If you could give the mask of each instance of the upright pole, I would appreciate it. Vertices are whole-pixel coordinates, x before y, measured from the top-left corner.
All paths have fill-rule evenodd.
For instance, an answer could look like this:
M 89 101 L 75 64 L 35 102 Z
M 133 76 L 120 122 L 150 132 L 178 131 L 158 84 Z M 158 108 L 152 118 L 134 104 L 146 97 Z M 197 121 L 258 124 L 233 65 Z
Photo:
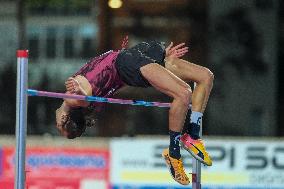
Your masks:
M 17 53 L 17 86 L 16 113 L 16 151 L 15 174 L 15 179 L 14 188 L 17 189 L 24 189 L 25 187 L 25 167 L 26 145 L 26 141 L 27 119 L 27 105 L 28 71 L 28 50 L 18 50 Z
M 201 189 L 201 163 L 197 160 L 194 158 L 192 158 L 193 162 L 192 169 L 192 189 Z M 201 137 L 201 134 L 200 135 Z
M 197 160 L 194 158 L 192 158 L 193 162 L 192 169 L 192 189 L 201 189 L 201 163 Z M 200 133 L 199 134 L 201 138 L 202 136 L 202 123 L 201 121 L 200 129 Z M 196 83 L 194 83 L 194 88 L 196 85 Z

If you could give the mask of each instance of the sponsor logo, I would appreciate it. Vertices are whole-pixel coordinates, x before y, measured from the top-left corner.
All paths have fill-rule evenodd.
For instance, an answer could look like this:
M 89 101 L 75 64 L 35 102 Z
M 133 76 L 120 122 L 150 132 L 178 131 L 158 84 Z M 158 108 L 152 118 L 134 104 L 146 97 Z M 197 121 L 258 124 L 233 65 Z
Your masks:
M 47 153 L 45 154 L 32 154 L 27 156 L 27 166 L 33 168 L 46 167 L 69 168 L 79 168 L 83 169 L 86 168 L 91 169 L 101 169 L 106 167 L 107 163 L 105 157 L 98 155 L 79 155 L 75 154 L 53 153 Z

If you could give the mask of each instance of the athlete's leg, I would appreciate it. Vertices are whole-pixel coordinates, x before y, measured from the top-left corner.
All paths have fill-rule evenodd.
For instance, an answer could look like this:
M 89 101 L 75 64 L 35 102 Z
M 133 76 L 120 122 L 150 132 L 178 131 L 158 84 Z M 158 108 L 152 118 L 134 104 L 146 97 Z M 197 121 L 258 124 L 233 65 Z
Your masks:
M 193 91 L 192 98 L 192 111 L 195 111 L 204 113 L 209 97 L 211 90 L 213 86 L 214 75 L 213 74 L 210 70 L 206 68 L 189 62 L 178 58 L 168 58 L 166 61 L 165 66 L 166 68 L 183 80 L 187 82 L 191 81 L 196 82 L 196 86 Z
M 185 134 L 181 137 L 181 141 L 184 148 L 190 152 L 195 158 L 199 160 L 203 163 L 207 165 L 212 165 L 211 159 L 204 146 L 203 142 L 200 138 L 199 133 L 203 114 L 207 104 L 208 100 L 213 84 L 213 76 L 212 72 L 208 69 L 204 67 L 191 63 L 181 59 L 175 58 L 168 58 L 166 61 L 165 67 L 183 80 L 187 82 L 191 81 L 196 82 L 196 86 L 193 91 L 192 98 L 192 113 L 187 115 L 187 118 L 185 124 Z
M 190 86 L 183 81 L 177 77 L 175 75 L 158 64 L 154 63 L 151 63 L 140 68 L 142 74 L 145 79 L 155 88 L 163 93 L 167 94 L 169 96 L 174 97 L 169 111 L 169 130 L 180 132 L 182 130 L 185 118 L 186 113 L 190 102 L 191 95 L 191 91 Z
M 191 94 L 191 90 L 188 84 L 181 80 L 168 70 L 156 63 L 152 63 L 139 68 L 143 76 L 153 87 L 162 92 L 174 98 L 170 106 L 169 115 L 170 144 L 170 150 L 166 149 L 163 153 L 163 157 L 165 158 L 167 164 L 170 168 L 170 172 L 172 176 L 175 180 L 181 184 L 185 185 L 189 183 L 189 180 L 185 173 L 180 156 L 179 138 L 183 127 L 185 118 L 188 108 L 190 102 Z

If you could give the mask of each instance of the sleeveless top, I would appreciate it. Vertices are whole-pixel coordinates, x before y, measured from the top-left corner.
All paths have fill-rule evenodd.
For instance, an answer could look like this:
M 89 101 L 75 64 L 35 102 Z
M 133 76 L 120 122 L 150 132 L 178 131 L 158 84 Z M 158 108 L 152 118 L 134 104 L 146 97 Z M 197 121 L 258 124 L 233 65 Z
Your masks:
M 93 58 L 89 61 L 77 72 L 72 76 L 74 77 L 78 75 L 84 76 L 87 79 L 91 85 L 92 89 L 92 94 L 93 96 L 104 97 L 109 97 L 113 95 L 118 89 L 125 85 L 122 81 L 119 76 L 115 65 L 116 59 L 118 55 L 120 52 L 120 50 L 116 51 L 111 50 L 103 54 Z M 94 107 L 96 110 L 100 110 L 101 108 L 105 103 L 93 102 L 90 105 Z M 121 47 L 123 49 L 127 47 L 128 43 L 128 36 L 127 36 L 123 39 Z
M 119 54 L 119 51 L 109 51 L 105 53 L 92 59 L 88 62 L 77 72 L 72 76 L 74 77 L 80 75 L 84 76 L 89 82 L 91 84 L 92 90 L 92 95 L 94 96 L 105 97 L 109 97 L 113 95 L 116 91 L 124 85 L 124 84 L 120 78 L 116 69 L 115 64 L 116 59 L 118 54 Z M 90 104 L 95 107 L 101 106 L 104 104 L 102 103 L 98 103 L 94 102 Z

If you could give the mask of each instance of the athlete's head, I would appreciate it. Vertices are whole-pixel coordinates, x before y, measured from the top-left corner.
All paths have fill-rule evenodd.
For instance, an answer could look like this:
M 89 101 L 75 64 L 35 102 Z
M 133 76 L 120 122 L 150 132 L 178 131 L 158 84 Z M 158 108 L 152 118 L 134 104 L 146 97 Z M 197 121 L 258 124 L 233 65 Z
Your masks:
M 77 137 L 80 137 L 85 130 L 86 128 L 84 115 L 82 109 L 83 108 L 73 108 L 75 109 L 71 109 L 69 113 L 68 118 L 64 126 L 65 134 L 66 132 L 66 137 L 69 139 L 73 139 Z
M 64 120 L 63 120 L 61 125 L 57 125 L 57 127 L 61 134 L 69 139 L 73 139 L 77 137 L 80 137 L 85 131 L 87 125 L 89 127 L 94 125 L 95 121 L 96 120 L 89 118 L 91 117 L 87 115 L 91 112 L 90 111 L 83 108 L 72 108 L 69 113 L 69 114 L 65 116 Z

